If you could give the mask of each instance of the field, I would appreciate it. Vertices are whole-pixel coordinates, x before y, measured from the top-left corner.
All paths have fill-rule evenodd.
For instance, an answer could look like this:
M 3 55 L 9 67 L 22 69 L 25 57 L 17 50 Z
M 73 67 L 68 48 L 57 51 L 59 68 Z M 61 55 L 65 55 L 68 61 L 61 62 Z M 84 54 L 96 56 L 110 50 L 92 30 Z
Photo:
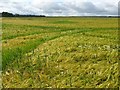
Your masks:
M 91 18 L 69 17 L 54 17 L 36 18 L 3 18 L 2 23 L 2 59 L 3 57 L 2 64 L 3 72 L 2 77 L 3 87 L 8 88 L 19 88 L 17 87 L 24 88 L 113 88 L 118 87 L 118 60 L 118 22 L 117 18 Z

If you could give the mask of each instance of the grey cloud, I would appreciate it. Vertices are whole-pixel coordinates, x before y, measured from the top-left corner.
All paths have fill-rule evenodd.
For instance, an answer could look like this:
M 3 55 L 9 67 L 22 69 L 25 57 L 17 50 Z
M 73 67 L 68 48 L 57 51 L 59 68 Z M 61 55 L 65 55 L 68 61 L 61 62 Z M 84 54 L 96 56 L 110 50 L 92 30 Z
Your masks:
M 0 10 L 5 10 L 9 11 L 13 13 L 26 14 L 38 14 L 53 15 L 117 15 L 118 11 L 118 7 L 117 6 L 106 3 L 104 7 L 98 6 L 97 6 L 91 2 L 85 2 L 77 3 L 77 6 L 76 3 L 70 2 L 53 2 L 46 4 L 44 4 L 46 5 L 41 7 L 40 5 L 36 6 L 32 5 L 32 3 L 28 2 L 30 3 L 18 2 L 9 2 L 9 0 L 2 0 L 2 2 L 0 3 L 0 7 L 1 9 Z
M 120 2 L 119 0 L 118 7 L 118 14 L 120 17 Z
M 6 3 L 8 2 L 2 2 L 4 3 L 0 4 L 0 8 L 3 8 L 4 9 L 4 7 L 7 11 L 15 14 L 15 13 L 24 14 L 36 14 L 35 10 L 36 12 L 36 9 L 35 8 L 29 5 L 29 3 L 19 2 L 12 2 Z M 4 11 L 4 10 L 3 10 L 3 11 Z
M 48 14 L 52 13 L 50 14 L 55 13 L 60 13 L 58 14 L 65 12 L 63 11 L 67 11 L 69 9 L 67 8 L 63 5 L 64 4 L 59 2 L 55 2 L 53 3 L 48 6 L 44 8 L 42 8 L 45 14 L 46 13 L 50 13 Z
M 117 7 L 116 7 L 112 5 L 111 4 L 111 7 L 107 7 L 106 8 L 110 8 L 112 7 L 112 9 L 114 10 L 112 11 L 107 11 L 109 10 L 105 9 L 105 6 L 104 8 L 98 8 L 97 6 L 90 2 L 82 2 L 82 7 L 81 4 L 76 6 L 77 5 L 71 4 L 68 5 L 68 6 L 80 14 L 82 13 L 86 13 L 96 15 L 109 15 L 107 14 L 112 15 L 114 14 L 115 16 L 117 13 Z
M 78 15 L 84 15 L 85 12 L 85 14 L 94 15 L 117 15 L 117 7 L 113 5 L 106 4 L 106 8 L 105 6 L 104 8 L 99 6 L 99 7 L 94 4 L 91 2 L 82 2 L 82 5 L 81 3 L 77 5 L 74 3 L 70 2 L 64 3 L 64 2 L 62 3 L 58 2 L 54 2 L 52 3 L 48 6 L 43 7 L 42 10 L 43 8 L 43 13 L 47 14 L 46 13 L 50 15 L 56 13 L 54 14 L 63 15 L 74 15 L 76 13 Z

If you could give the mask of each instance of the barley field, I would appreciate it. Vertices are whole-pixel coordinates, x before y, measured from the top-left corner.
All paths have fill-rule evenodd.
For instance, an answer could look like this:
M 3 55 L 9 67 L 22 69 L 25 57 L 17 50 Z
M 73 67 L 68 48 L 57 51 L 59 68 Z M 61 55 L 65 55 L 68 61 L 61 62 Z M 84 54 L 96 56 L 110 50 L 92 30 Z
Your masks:
M 80 17 L 52 17 L 36 18 L 3 18 L 2 21 L 2 71 L 3 69 L 2 76 L 2 83 L 4 88 L 62 88 L 114 88 L 118 87 L 118 48 L 119 48 L 118 43 L 118 22 L 117 18 L 94 18 L 86 17 L 88 18 Z

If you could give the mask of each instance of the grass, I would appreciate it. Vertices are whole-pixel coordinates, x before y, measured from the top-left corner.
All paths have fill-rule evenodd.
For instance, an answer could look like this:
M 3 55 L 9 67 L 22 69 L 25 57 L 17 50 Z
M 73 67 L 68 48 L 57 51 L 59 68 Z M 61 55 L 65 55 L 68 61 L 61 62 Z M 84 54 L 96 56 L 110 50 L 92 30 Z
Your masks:
M 59 18 L 54 18 L 3 18 L 3 36 L 2 40 L 3 46 L 2 44 L 3 51 L 2 55 L 3 59 L 3 72 L 2 76 L 3 80 L 3 87 L 8 88 L 14 88 L 18 87 L 23 88 L 114 88 L 118 87 L 118 76 L 119 78 L 118 71 L 118 41 L 117 18 L 63 18 Z

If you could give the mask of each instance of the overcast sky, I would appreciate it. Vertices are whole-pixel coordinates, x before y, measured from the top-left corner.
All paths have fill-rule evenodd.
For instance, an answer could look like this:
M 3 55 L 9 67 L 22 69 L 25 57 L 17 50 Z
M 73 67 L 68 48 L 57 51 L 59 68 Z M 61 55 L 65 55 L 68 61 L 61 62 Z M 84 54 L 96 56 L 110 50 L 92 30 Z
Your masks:
M 18 0 L 20 1 L 16 0 L 0 0 L 0 12 L 7 11 L 7 12 L 22 14 L 34 14 L 39 15 L 56 16 L 81 16 L 98 15 L 118 15 L 118 1 L 120 0 Z

